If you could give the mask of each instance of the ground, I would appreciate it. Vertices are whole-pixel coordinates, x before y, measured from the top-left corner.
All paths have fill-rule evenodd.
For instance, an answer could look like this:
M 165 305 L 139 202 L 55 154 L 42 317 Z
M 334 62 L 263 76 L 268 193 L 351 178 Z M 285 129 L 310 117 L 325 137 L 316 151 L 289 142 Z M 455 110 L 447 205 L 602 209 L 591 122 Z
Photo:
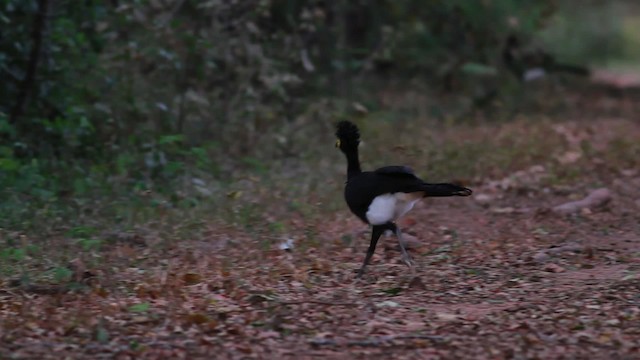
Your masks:
M 496 178 L 489 174 L 466 181 L 474 191 L 474 197 L 426 199 L 400 222 L 417 267 L 411 271 L 401 261 L 394 237 L 383 238 L 363 280 L 354 278 L 368 244 L 369 230 L 344 208 L 311 224 L 302 216 L 287 219 L 292 248 L 283 251 L 280 241 L 265 242 L 259 235 L 224 223 L 210 222 L 202 238 L 177 242 L 159 252 L 147 241 L 131 236 L 114 241 L 101 255 L 99 265 L 80 257 L 70 265 L 79 286 L 73 289 L 39 283 L 21 287 L 9 278 L 0 282 L 0 358 L 115 358 L 119 359 L 224 358 L 467 359 L 601 359 L 640 358 L 640 172 L 633 159 L 639 148 L 633 144 L 640 136 L 637 113 L 622 109 L 619 117 L 559 119 L 541 125 L 521 124 L 516 136 L 532 130 L 562 139 L 562 147 L 548 149 L 555 155 Z M 610 197 L 564 214 L 554 210 L 556 206 L 584 198 L 598 188 L 606 188 Z M 490 133 L 503 125 L 485 124 L 474 129 Z M 613 105 L 635 107 L 617 97 Z M 591 111 L 610 103 L 605 99 Z M 617 154 L 630 155 L 623 162 Z

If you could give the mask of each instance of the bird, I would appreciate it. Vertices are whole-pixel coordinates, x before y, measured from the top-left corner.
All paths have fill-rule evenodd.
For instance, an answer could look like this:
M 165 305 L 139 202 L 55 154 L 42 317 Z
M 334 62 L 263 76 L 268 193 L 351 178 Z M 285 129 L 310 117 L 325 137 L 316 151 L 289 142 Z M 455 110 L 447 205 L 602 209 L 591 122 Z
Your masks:
M 523 48 L 519 39 L 516 35 L 511 34 L 506 38 L 502 53 L 502 59 L 507 69 L 513 73 L 520 81 L 525 82 L 531 81 L 545 76 L 549 73 L 563 72 L 579 76 L 590 76 L 590 70 L 583 66 L 568 64 L 557 62 L 553 56 L 538 48 Z
M 473 190 L 450 183 L 428 183 L 418 178 L 412 169 L 406 166 L 385 166 L 372 171 L 361 171 L 358 149 L 360 141 L 360 132 L 357 126 L 348 120 L 343 120 L 336 124 L 336 146 L 345 155 L 347 162 L 347 178 L 344 190 L 344 198 L 351 212 L 364 222 L 372 226 L 371 239 L 362 265 L 358 271 L 357 278 L 362 277 L 369 262 L 375 251 L 378 240 L 383 233 L 388 230 L 394 233 L 398 241 L 402 256 L 402 260 L 409 268 L 413 268 L 413 263 L 403 243 L 400 229 L 396 223 L 398 219 L 412 209 L 415 204 L 423 198 L 432 197 L 470 196 Z

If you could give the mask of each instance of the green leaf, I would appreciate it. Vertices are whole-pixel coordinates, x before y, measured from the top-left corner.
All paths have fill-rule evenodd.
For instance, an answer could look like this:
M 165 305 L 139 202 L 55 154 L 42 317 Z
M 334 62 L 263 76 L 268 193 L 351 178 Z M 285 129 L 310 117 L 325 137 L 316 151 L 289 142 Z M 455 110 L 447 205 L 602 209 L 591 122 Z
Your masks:
M 403 289 L 400 287 L 396 287 L 387 289 L 380 290 L 384 293 L 394 296 L 398 295 Z
M 54 280 L 59 283 L 66 282 L 70 280 L 72 278 L 73 274 L 72 270 L 71 270 L 66 267 L 58 267 L 54 269 Z
M 0 170 L 6 171 L 7 172 L 11 172 L 17 170 L 19 167 L 19 162 L 13 159 L 9 158 L 0 158 Z
M 140 348 L 140 344 L 135 340 L 132 340 L 129 344 L 130 349 L 135 351 L 139 349 Z
M 86 179 L 75 179 L 73 182 L 73 188 L 75 193 L 79 195 L 83 195 L 86 194 L 89 188 L 88 183 Z
M 268 168 L 266 164 L 262 161 L 259 159 L 252 157 L 244 157 L 242 160 L 243 163 L 253 168 L 253 170 L 259 173 L 263 174 L 268 172 Z
M 102 244 L 102 240 L 98 239 L 90 238 L 82 238 L 77 241 L 77 244 L 81 246 L 82 247 L 84 251 L 89 251 L 94 249 L 98 249 Z
M 0 133 L 5 134 L 12 136 L 12 137 L 16 135 L 16 130 L 14 126 L 8 122 L 8 118 L 4 116 L 0 117 Z
M 24 249 L 14 248 L 8 248 L 1 251 L 0 252 L 0 258 L 2 258 L 8 260 L 20 261 L 24 259 L 26 256 L 26 252 Z
M 150 308 L 150 304 L 148 303 L 139 303 L 141 304 L 136 304 L 129 307 L 128 310 L 130 312 L 134 312 L 138 313 L 143 312 L 147 312 Z
M 107 330 L 103 327 L 101 326 L 97 328 L 96 335 L 96 340 L 101 343 L 108 343 L 109 341 L 109 334 Z
M 171 144 L 175 143 L 182 142 L 184 138 L 184 135 L 178 134 L 176 135 L 166 135 L 159 138 L 158 143 L 159 145 Z
M 73 238 L 84 238 L 89 237 L 95 233 L 96 229 L 93 227 L 82 226 L 78 226 L 73 228 L 67 232 L 67 236 L 69 236 Z
M 462 65 L 462 72 L 470 75 L 487 76 L 495 76 L 498 72 L 496 68 L 486 65 L 478 63 L 469 62 Z

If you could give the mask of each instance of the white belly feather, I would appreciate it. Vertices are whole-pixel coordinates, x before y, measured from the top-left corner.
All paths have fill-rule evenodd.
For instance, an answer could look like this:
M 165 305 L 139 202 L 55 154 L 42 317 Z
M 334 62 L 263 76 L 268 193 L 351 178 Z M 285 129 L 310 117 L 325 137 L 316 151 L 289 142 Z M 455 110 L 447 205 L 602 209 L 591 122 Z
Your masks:
M 366 217 L 370 224 L 375 225 L 380 225 L 398 219 L 412 209 L 416 202 L 420 200 L 425 195 L 421 192 L 417 192 L 413 193 L 398 193 L 378 195 L 369 206 Z

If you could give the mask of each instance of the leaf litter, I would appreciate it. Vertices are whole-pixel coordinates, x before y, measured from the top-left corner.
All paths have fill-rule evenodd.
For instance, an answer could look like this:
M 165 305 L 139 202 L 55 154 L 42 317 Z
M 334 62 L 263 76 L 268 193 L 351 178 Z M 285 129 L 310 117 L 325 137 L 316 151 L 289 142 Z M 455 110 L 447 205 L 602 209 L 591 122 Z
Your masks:
M 21 359 L 36 358 L 309 358 L 313 357 L 386 358 L 472 358 L 476 359 L 541 358 L 632 358 L 640 351 L 640 235 L 636 205 L 627 198 L 633 172 L 592 171 L 590 176 L 570 186 L 550 183 L 552 165 L 543 164 L 497 180 L 483 179 L 473 186 L 479 194 L 489 194 L 474 201 L 427 201 L 416 208 L 401 226 L 419 245 L 409 247 L 417 264 L 413 274 L 399 260 L 398 246 L 385 239 L 363 280 L 356 280 L 354 270 L 359 267 L 367 245 L 367 233 L 352 236 L 363 227 L 345 211 L 336 216 L 331 226 L 294 221 L 287 225 L 296 239 L 296 245 L 264 247 L 259 236 L 224 225 L 212 224 L 205 242 L 186 240 L 163 252 L 148 251 L 130 266 L 106 275 L 99 266 L 79 261 L 72 271 L 91 274 L 91 280 L 80 287 L 54 291 L 56 285 L 39 285 L 48 292 L 20 282 L 0 282 L 0 357 Z M 608 201 L 557 215 L 553 207 L 581 200 L 598 188 L 593 183 L 619 184 L 608 188 Z M 557 163 L 600 169 L 597 160 L 563 154 Z M 565 122 L 559 129 L 571 144 L 599 135 L 600 131 L 570 135 L 575 126 Z M 314 240 L 306 234 L 315 226 Z M 123 252 L 116 246 L 113 259 Z M 640 134 L 637 124 L 630 127 Z M 509 208 L 515 211 L 490 211 Z

